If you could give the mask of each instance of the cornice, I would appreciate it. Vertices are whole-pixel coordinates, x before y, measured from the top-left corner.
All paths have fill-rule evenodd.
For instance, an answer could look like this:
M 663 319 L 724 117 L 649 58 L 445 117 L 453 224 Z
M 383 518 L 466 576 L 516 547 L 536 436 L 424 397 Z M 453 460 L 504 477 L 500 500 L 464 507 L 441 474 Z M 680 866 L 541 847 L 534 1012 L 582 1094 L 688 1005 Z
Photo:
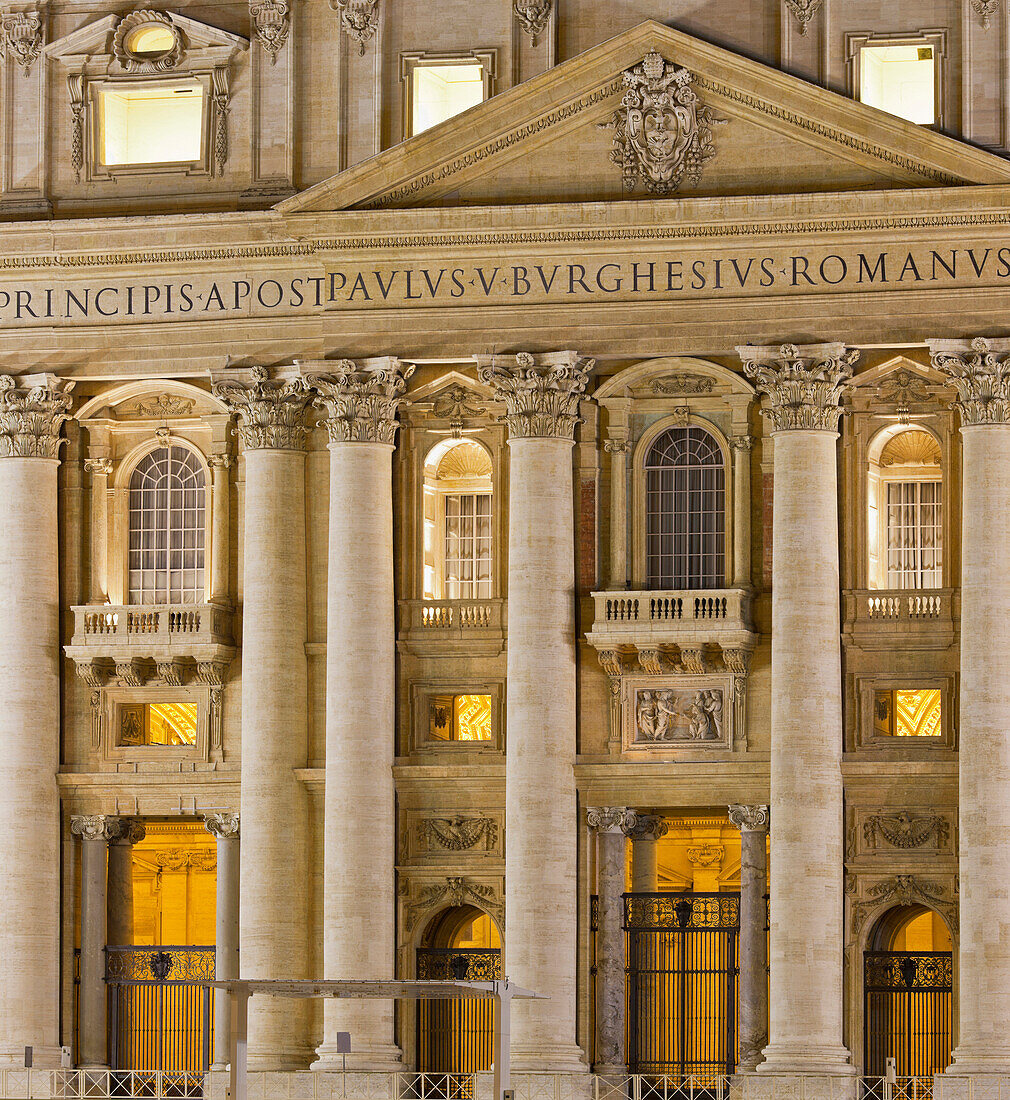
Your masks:
M 618 242 L 658 242 L 787 236 L 794 237 L 811 234 L 931 229 L 956 229 L 1010 226 L 1010 210 L 1004 212 L 910 215 L 878 215 L 755 222 L 728 222 L 721 224 L 681 224 L 674 226 L 584 228 L 526 229 L 491 231 L 451 231 L 424 233 L 349 234 L 293 243 L 237 245 L 227 247 L 91 253 L 60 253 L 0 256 L 0 270 L 79 270 L 205 262 L 219 260 L 324 257 L 330 253 L 385 250 L 408 251 L 420 248 L 454 248 L 514 245 L 543 245 Z

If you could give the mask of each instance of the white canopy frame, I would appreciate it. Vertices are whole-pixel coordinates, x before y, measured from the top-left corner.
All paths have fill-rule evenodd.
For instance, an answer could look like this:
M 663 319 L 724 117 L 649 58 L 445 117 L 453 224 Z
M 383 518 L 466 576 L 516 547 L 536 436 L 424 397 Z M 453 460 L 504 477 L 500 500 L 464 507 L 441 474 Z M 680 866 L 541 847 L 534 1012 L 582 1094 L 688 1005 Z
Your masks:
M 506 979 L 490 981 L 401 981 L 242 979 L 215 980 L 203 984 L 228 993 L 231 999 L 229 1046 L 230 1074 L 228 1100 L 248 1100 L 247 1059 L 248 1003 L 251 996 L 257 994 L 301 998 L 319 998 L 438 999 L 494 997 L 496 1004 L 493 1050 L 494 1055 L 493 1078 L 494 1100 L 506 1100 L 506 1092 L 511 1091 L 510 1068 L 510 1025 L 511 1003 L 513 999 L 549 999 L 544 995 L 513 985 Z

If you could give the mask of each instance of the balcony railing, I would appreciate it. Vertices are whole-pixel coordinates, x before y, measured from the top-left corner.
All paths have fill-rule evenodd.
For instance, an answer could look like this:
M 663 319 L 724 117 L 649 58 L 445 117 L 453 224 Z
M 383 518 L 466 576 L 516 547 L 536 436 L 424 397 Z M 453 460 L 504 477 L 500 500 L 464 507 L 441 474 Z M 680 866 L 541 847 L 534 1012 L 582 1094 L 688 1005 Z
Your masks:
M 492 654 L 500 651 L 504 643 L 506 620 L 506 600 L 498 598 L 468 600 L 404 600 L 399 603 L 399 630 L 401 639 L 421 649 L 433 651 L 455 646 L 462 642 L 477 646 L 481 653 Z
M 752 631 L 750 616 L 751 593 L 743 589 L 714 589 L 709 590 L 649 591 L 606 591 L 593 593 L 594 619 L 589 639 L 594 646 L 643 643 L 673 644 L 703 636 L 713 642 L 723 635 Z
M 85 605 L 73 607 L 75 625 L 72 646 L 106 647 L 110 644 L 148 647 L 152 644 L 171 645 L 175 642 L 186 644 L 232 644 L 232 611 L 228 608 L 214 603 L 144 606 Z
M 850 635 L 859 635 L 860 644 L 873 648 L 876 638 L 880 646 L 888 645 L 887 637 L 897 633 L 903 636 L 903 644 L 923 648 L 939 648 L 951 644 L 960 610 L 957 589 L 905 589 L 847 590 L 843 597 L 845 632 Z

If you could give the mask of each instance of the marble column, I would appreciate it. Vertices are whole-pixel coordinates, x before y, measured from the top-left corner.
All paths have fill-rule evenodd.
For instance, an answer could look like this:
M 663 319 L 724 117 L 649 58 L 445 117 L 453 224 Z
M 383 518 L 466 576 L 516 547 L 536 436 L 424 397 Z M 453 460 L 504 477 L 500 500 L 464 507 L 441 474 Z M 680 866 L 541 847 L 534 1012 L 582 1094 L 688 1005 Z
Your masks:
M 90 602 L 96 604 L 106 603 L 108 596 L 107 562 L 108 546 L 108 479 L 112 471 L 112 461 L 106 457 L 97 457 L 85 460 L 85 469 L 91 476 L 91 542 L 89 578 Z
M 627 1073 L 625 1046 L 625 953 L 623 919 L 627 834 L 636 821 L 634 812 L 625 808 L 591 807 L 587 809 L 587 825 L 596 836 L 598 913 L 596 947 L 596 1058 L 592 1071 L 603 1076 L 619 1076 Z
M 658 858 L 658 840 L 668 832 L 668 824 L 660 817 L 636 813 L 635 821 L 629 835 L 632 849 L 631 864 L 631 892 L 636 893 L 654 893 L 659 891 Z
M 33 1046 L 35 1065 L 44 1068 L 59 1065 L 59 946 L 61 835 L 59 800 L 56 782 L 60 748 L 60 647 L 59 626 L 58 455 L 61 427 L 70 406 L 69 392 L 59 390 L 55 376 L 38 375 L 16 379 L 0 375 L 0 499 L 4 504 L 4 519 L 0 529 L 0 571 L 7 593 L 0 605 L 0 947 L 0 1067 L 23 1065 L 25 1045 Z
M 745 371 L 764 394 L 774 442 L 771 725 L 770 1041 L 759 1073 L 837 1075 L 852 1074 L 849 1053 L 843 1045 L 843 821 L 841 676 L 838 531 L 837 447 L 840 394 L 858 354 L 837 343 L 799 347 L 738 347 Z
M 230 470 L 233 460 L 229 454 L 219 453 L 210 456 L 208 460 L 212 471 L 211 562 L 210 592 L 212 600 L 225 604 L 231 604 L 229 587 L 230 553 Z
M 739 977 L 739 1002 L 738 1021 L 739 1049 L 738 1072 L 752 1072 L 762 1060 L 762 1051 L 768 1040 L 767 947 L 767 853 L 768 807 L 760 805 L 730 805 L 728 818 L 741 832 L 740 934 L 738 955 Z
M 71 833 L 81 839 L 80 977 L 78 995 L 79 1027 L 77 1061 L 82 1068 L 100 1068 L 108 1064 L 107 1041 L 107 987 L 105 981 L 105 948 L 107 943 L 108 873 L 109 824 L 119 820 L 99 815 L 71 817 Z
M 332 372 L 312 378 L 330 440 L 327 650 L 326 761 L 324 811 L 324 886 L 323 919 L 324 978 L 393 980 L 395 956 L 395 796 L 392 773 L 395 750 L 395 651 L 392 463 L 399 401 L 413 368 L 387 358 L 334 364 Z M 314 1069 L 340 1069 L 345 1058 L 337 1052 L 337 1033 L 347 1031 L 353 1036 L 348 1068 L 386 1072 L 403 1067 L 394 1036 L 394 1004 L 385 1000 L 327 1001 L 324 1005 L 324 1034 Z
M 215 975 L 218 980 L 238 978 L 239 972 L 240 829 L 239 814 L 223 812 L 208 814 L 205 819 L 205 827 L 216 839 L 216 930 Z M 214 993 L 214 1053 L 212 1069 L 221 1070 L 227 1068 L 230 1030 L 230 998 L 219 990 Z
M 550 1000 L 514 1002 L 512 1021 L 513 1071 L 584 1072 L 587 1064 L 576 1042 L 578 813 L 573 767 L 576 750 L 575 508 L 572 448 L 580 394 L 585 390 L 591 363 L 570 352 L 479 360 L 479 377 L 505 406 L 510 450 L 509 487 L 508 616 L 505 836 L 506 857 L 504 971 L 517 984 L 547 995 Z
M 114 946 L 128 946 L 134 944 L 133 851 L 133 846 L 146 836 L 145 826 L 137 819 L 125 817 L 119 818 L 111 817 L 107 819 L 108 853 L 107 898 L 107 944 Z
M 977 339 L 970 341 L 930 341 L 933 366 L 948 377 L 960 415 L 963 452 L 959 755 L 959 891 L 960 929 L 958 958 L 959 1018 L 958 1043 L 948 1073 L 959 1075 L 1010 1075 L 1010 937 L 1010 844 L 1010 681 L 1005 674 L 1010 662 L 1010 424 L 1010 341 Z
M 265 367 L 230 371 L 214 378 L 214 393 L 236 412 L 245 465 L 242 684 L 241 894 L 240 899 L 241 977 L 262 979 L 309 977 L 309 884 L 307 792 L 293 770 L 307 766 L 307 744 L 305 414 L 311 396 L 301 378 L 271 378 Z M 304 1069 L 310 1058 L 307 1002 L 284 998 L 262 997 L 250 1000 L 248 1068 L 259 1071 Z
M 738 588 L 749 588 L 751 584 L 751 484 L 750 467 L 753 438 L 747 434 L 733 437 L 730 441 L 733 453 L 734 484 L 733 497 L 733 587 Z
M 627 520 L 627 455 L 631 446 L 627 439 L 614 437 L 604 443 L 604 450 L 611 455 L 611 514 L 610 518 L 611 538 L 611 570 L 610 587 L 615 590 L 628 588 L 627 549 L 628 543 Z

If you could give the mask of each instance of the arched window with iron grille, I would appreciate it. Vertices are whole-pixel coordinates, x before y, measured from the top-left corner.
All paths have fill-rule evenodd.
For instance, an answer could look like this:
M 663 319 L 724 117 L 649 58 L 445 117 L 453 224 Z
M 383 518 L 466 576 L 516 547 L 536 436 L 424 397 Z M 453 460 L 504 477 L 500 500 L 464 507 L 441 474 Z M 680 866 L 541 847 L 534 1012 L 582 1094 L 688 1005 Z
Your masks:
M 199 603 L 205 599 L 205 585 L 206 491 L 204 470 L 197 456 L 186 446 L 172 445 L 153 450 L 140 461 L 131 476 L 129 495 L 129 535 L 128 566 L 130 603 L 137 604 Z
M 646 582 L 649 589 L 697 589 L 720 588 L 725 585 L 725 465 L 723 453 L 715 437 L 703 428 L 692 426 L 667 428 L 651 445 L 645 459 L 646 497 Z

